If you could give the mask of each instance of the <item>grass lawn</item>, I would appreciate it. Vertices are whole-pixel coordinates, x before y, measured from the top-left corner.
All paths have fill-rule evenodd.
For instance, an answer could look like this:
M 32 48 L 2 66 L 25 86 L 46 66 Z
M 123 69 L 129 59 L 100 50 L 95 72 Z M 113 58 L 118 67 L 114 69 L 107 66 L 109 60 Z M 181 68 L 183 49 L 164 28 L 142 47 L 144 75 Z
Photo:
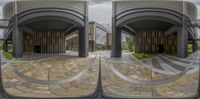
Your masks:
M 151 54 L 139 53 L 133 53 L 134 54 L 132 55 L 138 59 L 143 59 L 150 58 L 156 56 L 156 54 Z
M 166 54 L 172 56 L 177 57 L 177 53 L 168 53 Z
M 4 56 L 9 60 L 12 60 L 13 59 L 12 52 L 3 52 Z

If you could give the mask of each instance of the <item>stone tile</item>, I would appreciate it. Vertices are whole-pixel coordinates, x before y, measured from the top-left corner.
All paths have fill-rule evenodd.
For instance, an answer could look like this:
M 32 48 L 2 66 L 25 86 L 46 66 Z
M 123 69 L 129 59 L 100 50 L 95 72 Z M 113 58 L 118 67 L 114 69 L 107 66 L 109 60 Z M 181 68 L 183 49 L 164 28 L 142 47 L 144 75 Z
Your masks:
M 2 77 L 3 77 L 4 88 L 6 89 L 8 93 L 16 96 L 31 97 L 74 97 L 87 95 L 91 94 L 95 91 L 96 87 L 97 77 L 98 71 L 95 65 L 85 74 L 80 78 L 72 82 L 58 85 L 53 85 L 58 87 L 51 88 L 49 85 L 44 85 L 33 83 L 24 79 L 23 79 L 13 71 L 14 68 L 10 65 L 3 69 Z M 48 58 L 42 59 L 42 58 L 35 60 L 35 56 L 33 56 L 33 61 L 31 61 L 31 57 L 29 55 L 28 59 L 22 58 L 18 59 L 15 61 L 11 61 L 15 66 L 17 71 L 27 77 L 34 80 L 41 80 L 48 81 L 48 77 L 49 77 L 49 81 L 56 80 L 62 80 L 67 79 L 74 76 L 79 73 L 87 67 L 94 60 L 91 58 L 85 58 L 71 57 L 60 55 L 56 55 L 58 56 L 48 56 Z M 51 68 L 50 70 L 49 72 L 49 68 Z

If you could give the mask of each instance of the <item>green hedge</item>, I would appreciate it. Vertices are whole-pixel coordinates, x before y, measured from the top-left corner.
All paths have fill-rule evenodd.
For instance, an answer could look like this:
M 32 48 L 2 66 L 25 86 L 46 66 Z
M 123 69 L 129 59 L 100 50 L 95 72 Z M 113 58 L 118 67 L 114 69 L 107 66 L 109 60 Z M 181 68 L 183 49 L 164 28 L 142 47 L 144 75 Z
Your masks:
M 132 55 L 138 59 L 143 59 L 150 58 L 156 56 L 156 54 L 151 54 L 139 53 L 133 53 L 134 54 Z
M 11 52 L 3 52 L 4 56 L 9 60 L 12 60 L 13 58 L 13 56 Z

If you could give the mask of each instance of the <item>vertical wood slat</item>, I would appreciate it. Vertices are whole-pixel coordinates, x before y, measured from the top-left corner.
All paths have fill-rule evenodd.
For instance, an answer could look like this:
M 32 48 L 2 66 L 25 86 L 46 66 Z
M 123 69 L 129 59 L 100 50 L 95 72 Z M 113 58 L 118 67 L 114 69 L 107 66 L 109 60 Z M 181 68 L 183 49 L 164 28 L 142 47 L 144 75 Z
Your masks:
M 43 30 L 41 30 L 40 33 L 40 51 L 42 54 L 42 36 L 43 32 L 42 34 Z
M 41 52 L 44 53 L 44 41 L 45 37 L 44 39 L 45 30 L 43 30 L 42 33 L 42 45 Z
M 48 30 L 48 34 L 49 32 L 48 36 L 47 40 L 48 38 L 48 44 L 47 42 L 48 46 L 47 44 L 48 48 L 48 53 L 52 52 L 51 51 L 50 48 L 51 38 L 50 40 L 51 30 Z
M 45 30 L 47 31 L 47 42 L 46 47 L 47 45 L 46 49 L 47 47 L 47 53 L 49 53 L 49 47 L 48 49 L 49 45 L 48 47 L 49 43 L 49 38 L 48 40 L 49 34 L 49 30 Z
M 59 33 L 59 40 L 58 38 L 59 44 L 58 43 L 59 47 L 59 52 L 61 52 L 61 38 L 60 40 L 61 36 L 61 33 Z
M 45 52 L 46 48 L 46 33 L 47 35 L 46 30 L 43 30 L 43 38 L 42 36 L 43 40 L 43 53 L 46 53 L 46 50 Z
M 51 40 L 50 47 L 51 50 L 50 53 L 54 52 L 53 51 L 52 45 L 53 41 L 52 37 L 53 31 L 54 30 L 51 30 L 50 39 Z
M 58 32 L 54 31 L 54 40 L 55 46 L 54 44 L 55 49 L 55 53 L 57 53 L 57 33 Z
M 54 53 L 54 30 L 52 30 L 52 37 L 51 35 L 52 41 L 52 45 L 51 43 L 52 49 L 52 53 Z
M 51 43 L 52 47 L 52 52 L 53 54 L 55 49 L 54 46 L 54 30 L 52 30 L 52 38 L 51 36 L 52 40 L 52 45 Z
M 63 32 L 61 32 L 60 35 L 60 52 L 63 53 Z
M 58 53 L 58 35 L 59 31 L 55 31 L 55 35 L 56 39 L 55 37 L 56 41 L 55 44 L 56 48 L 55 46 L 56 50 L 56 53 Z
M 63 53 L 65 53 L 65 48 L 66 50 L 65 46 L 66 42 L 65 44 L 65 33 L 63 31 L 63 44 L 64 42 L 63 47 Z
M 63 53 L 65 53 L 65 43 L 66 45 L 65 40 L 65 33 L 63 32 L 62 31 L 63 35 Z
M 60 35 L 60 52 L 63 53 L 63 32 L 61 32 Z
M 39 34 L 39 42 L 40 48 L 42 44 L 41 41 L 42 43 L 41 38 L 41 33 L 42 35 L 41 31 L 42 33 L 42 29 Z M 41 48 L 40 49 L 41 52 Z
M 24 46 L 25 51 L 27 50 L 31 50 L 32 48 L 32 52 L 34 50 L 34 46 L 40 46 L 41 48 L 41 53 L 65 53 L 65 33 L 63 31 L 59 31 L 51 29 L 52 30 L 36 30 L 35 35 L 32 37 L 30 37 L 30 35 L 25 36 L 24 39 L 24 40 L 29 42 L 26 42 L 31 46 Z M 26 45 L 28 44 L 25 44 L 25 41 L 24 43 L 24 45 Z
M 51 44 L 50 50 L 51 48 L 51 53 L 52 55 L 53 50 L 52 46 L 53 42 L 52 36 L 53 38 L 52 34 L 53 36 L 53 30 L 51 30 L 50 39 L 51 39 L 51 43 L 50 46 Z
M 59 36 L 58 38 L 58 33 L 61 33 L 58 31 L 56 31 L 56 53 L 59 53 L 58 48 L 59 50 L 59 40 L 58 42 Z
M 64 32 L 60 32 L 60 36 L 59 34 L 60 38 L 59 36 L 60 46 L 60 52 L 63 53 L 62 49 L 63 45 L 62 46 L 63 41 L 62 43 L 62 35 L 63 37 L 62 33 Z
M 50 30 L 50 44 L 49 42 L 50 48 L 50 53 L 52 53 L 52 30 Z
M 55 29 L 53 32 L 53 38 L 52 36 L 53 40 L 53 53 L 57 52 L 56 51 L 55 44 Z
M 60 35 L 61 31 L 57 31 L 56 37 L 57 37 L 56 41 L 57 39 L 57 53 L 60 53 L 59 49 L 60 49 L 59 43 Z
M 56 39 L 56 31 L 54 29 L 54 53 L 56 53 L 56 48 L 57 50 L 56 46 L 57 48 Z
M 55 46 L 54 42 L 55 44 L 54 33 L 54 29 L 52 32 L 52 53 L 56 52 L 55 51 L 54 44 Z
M 64 49 L 64 41 L 63 36 L 63 32 L 61 33 L 62 37 L 61 38 L 62 42 L 61 46 L 62 52 L 61 50 L 62 54 L 64 52 L 63 47 Z
M 41 42 L 41 46 L 40 44 L 41 48 L 41 52 L 43 55 L 43 36 L 44 30 L 41 30 L 41 35 L 40 33 L 41 36 L 40 40 Z
M 61 48 L 62 48 L 61 42 L 62 32 L 60 32 L 59 35 L 59 52 L 62 52 Z

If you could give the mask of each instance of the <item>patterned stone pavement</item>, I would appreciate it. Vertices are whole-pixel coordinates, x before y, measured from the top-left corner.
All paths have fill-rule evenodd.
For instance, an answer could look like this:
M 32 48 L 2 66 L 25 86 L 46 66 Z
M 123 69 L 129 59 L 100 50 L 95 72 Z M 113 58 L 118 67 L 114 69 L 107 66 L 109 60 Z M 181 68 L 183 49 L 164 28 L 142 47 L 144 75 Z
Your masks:
M 1 66 L 3 66 L 4 68 L 4 66 L 7 62 L 7 60 L 3 54 L 2 50 L 1 52 L 0 50 L 0 54 L 1 62 L 0 60 Z
M 17 96 L 34 97 L 75 97 L 86 96 L 92 94 L 96 90 L 98 73 L 99 59 L 98 57 L 102 57 L 101 60 L 102 75 L 103 93 L 108 96 L 117 97 L 125 97 L 129 98 L 136 97 L 134 98 L 140 97 L 145 98 L 156 97 L 189 97 L 194 95 L 197 91 L 198 82 L 199 66 L 198 67 L 199 52 L 194 53 L 191 57 L 184 59 L 166 55 L 159 55 L 155 57 L 148 59 L 143 60 L 139 60 L 131 56 L 130 57 L 130 53 L 123 53 L 122 58 L 110 58 L 110 51 L 102 52 L 90 53 L 90 56 L 87 58 L 82 58 L 76 57 L 75 53 L 70 53 L 70 56 L 64 54 L 62 55 L 40 55 L 26 56 L 22 58 L 11 61 L 3 68 L 3 72 L 2 74 L 4 87 L 7 93 Z
M 197 91 L 198 86 L 199 64 L 197 60 L 199 56 L 197 55 L 199 52 L 192 54 L 195 55 L 185 59 L 182 59 L 170 56 L 163 55 L 159 55 L 155 57 L 141 61 L 134 58 L 130 61 L 132 59 L 126 58 L 108 58 L 102 59 L 103 81 L 103 87 L 105 95 L 111 96 L 114 97 L 124 97 L 129 98 L 133 97 L 137 98 L 141 97 L 144 98 L 148 98 L 153 97 L 158 98 L 162 97 L 168 98 L 172 97 L 173 98 L 191 97 L 195 95 Z M 123 59 L 127 59 L 128 60 L 123 60 Z
M 85 58 L 71 57 L 60 55 L 56 55 L 43 59 L 42 59 L 31 61 L 22 61 L 22 59 L 15 61 L 11 61 L 10 64 L 3 69 L 2 78 L 3 76 L 3 85 L 7 93 L 8 93 L 15 96 L 32 97 L 75 97 L 86 96 L 92 94 L 96 89 L 97 79 L 98 75 L 98 61 L 94 58 Z M 87 68 L 88 70 L 85 69 Z

